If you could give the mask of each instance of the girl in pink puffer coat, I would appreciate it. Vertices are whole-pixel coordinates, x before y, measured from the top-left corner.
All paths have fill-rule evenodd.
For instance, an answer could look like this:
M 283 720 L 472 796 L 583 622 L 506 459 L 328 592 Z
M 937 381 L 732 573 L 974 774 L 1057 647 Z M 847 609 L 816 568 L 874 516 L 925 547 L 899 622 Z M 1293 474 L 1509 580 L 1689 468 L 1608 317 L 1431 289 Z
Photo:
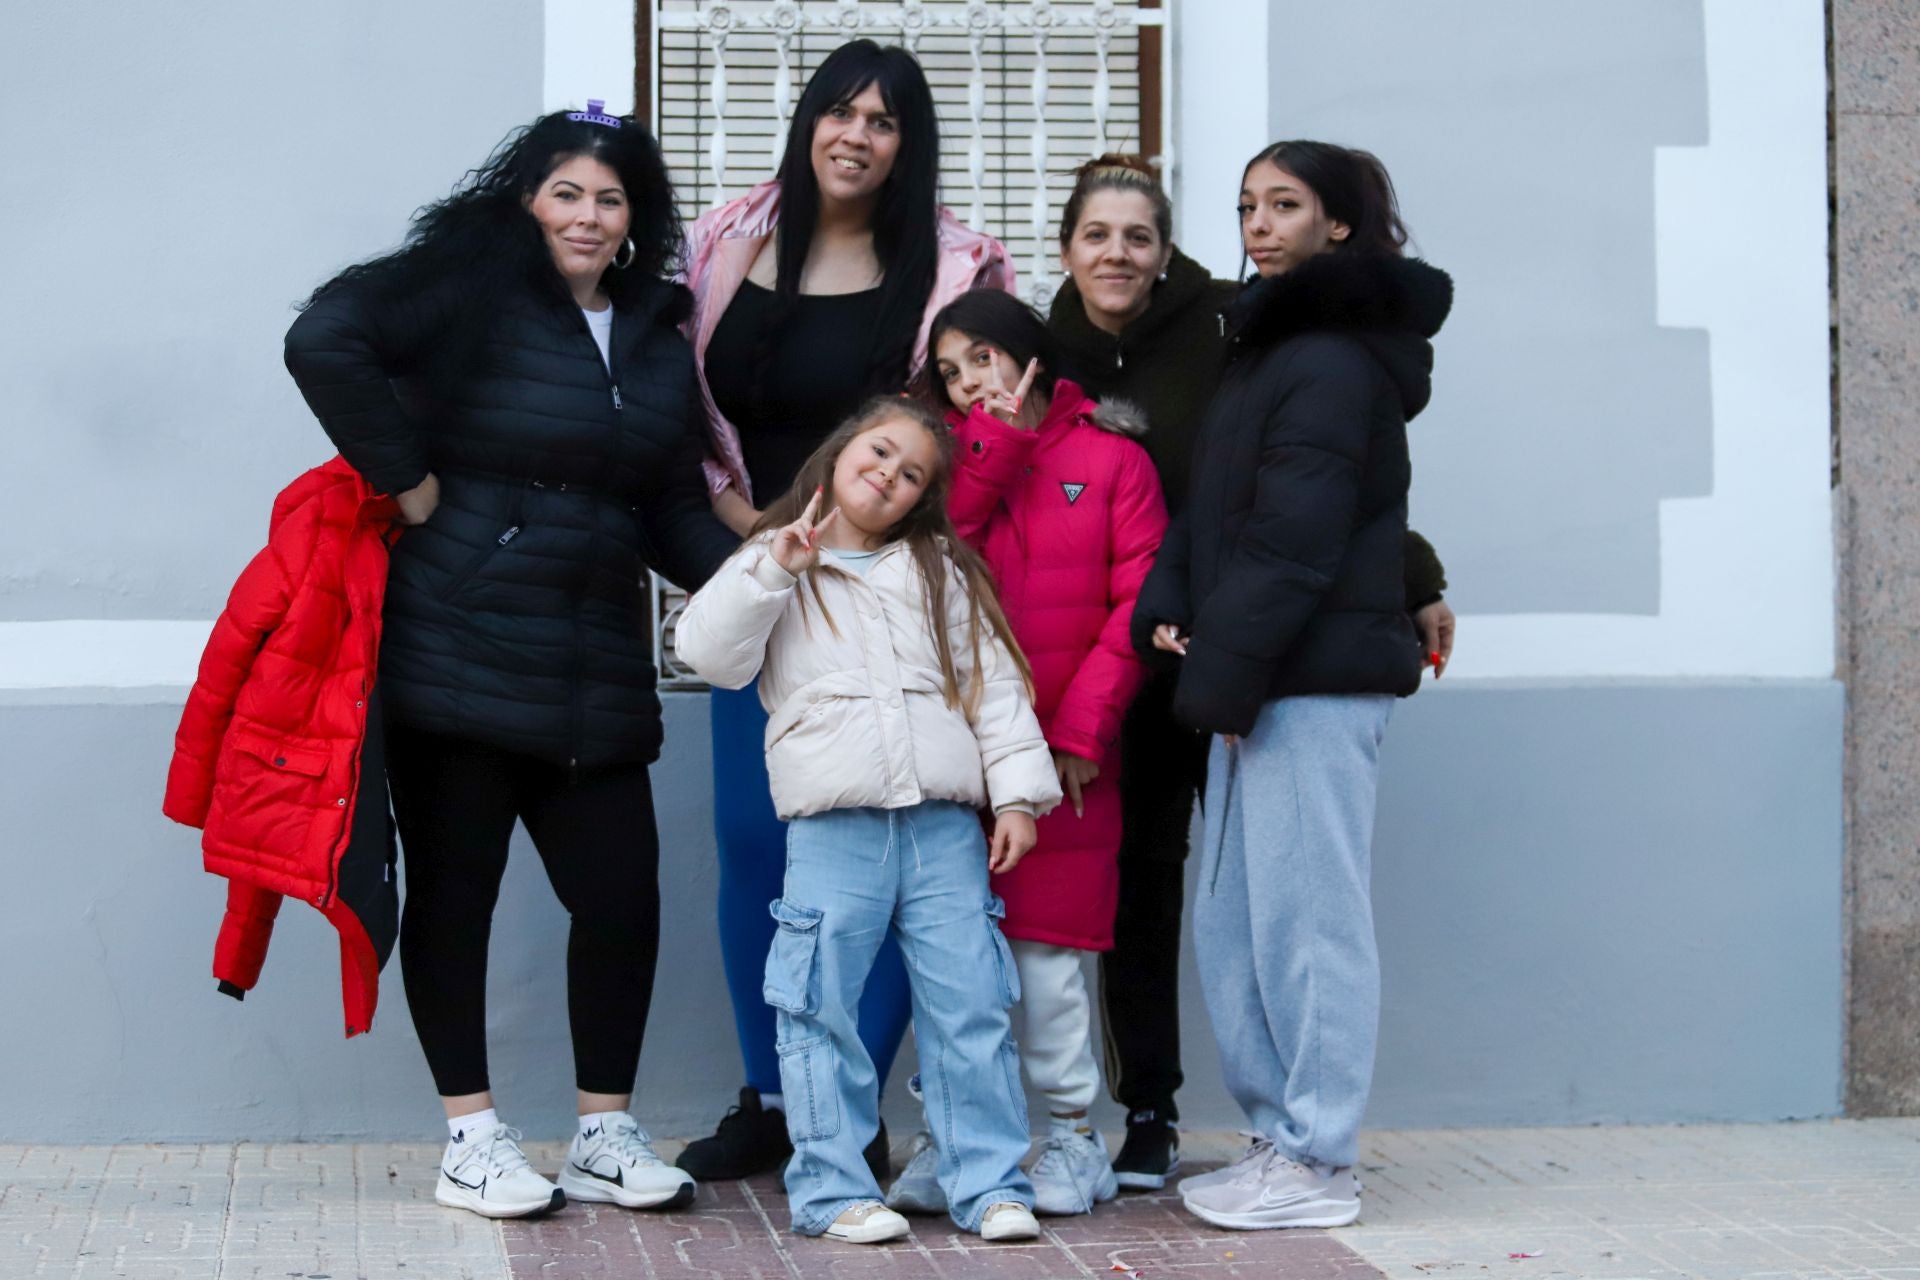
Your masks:
M 1090 1036 L 1091 1001 L 1080 970 L 1083 953 L 1111 949 L 1117 898 L 1121 819 L 1118 738 L 1123 716 L 1147 674 L 1128 641 L 1133 604 L 1167 527 L 1157 470 L 1136 437 L 1145 427 L 1130 405 L 1099 405 L 1052 371 L 1058 367 L 1050 334 L 1038 315 L 1004 291 L 975 290 L 942 309 L 929 330 L 928 383 L 955 430 L 955 469 L 949 507 L 957 532 L 982 553 L 993 573 L 1009 623 L 1033 670 L 1035 707 L 1068 800 L 1040 821 L 1034 853 L 996 881 L 1023 990 L 1017 1033 L 1028 1075 L 1053 1114 L 1049 1134 L 1032 1171 L 1038 1212 L 1082 1213 L 1116 1193 L 1105 1146 L 1087 1119 L 1099 1082 Z

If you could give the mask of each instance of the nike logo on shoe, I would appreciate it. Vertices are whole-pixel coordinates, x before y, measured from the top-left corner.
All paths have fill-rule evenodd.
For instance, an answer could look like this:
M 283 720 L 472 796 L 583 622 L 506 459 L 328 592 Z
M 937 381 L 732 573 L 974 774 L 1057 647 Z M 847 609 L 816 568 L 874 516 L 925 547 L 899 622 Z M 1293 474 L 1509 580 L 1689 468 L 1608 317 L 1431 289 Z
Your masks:
M 1317 1194 L 1297 1189 L 1289 1190 L 1277 1195 L 1273 1187 L 1264 1187 L 1259 1198 L 1259 1207 L 1268 1209 L 1292 1207 L 1311 1202 L 1318 1198 Z
M 485 1175 L 476 1183 L 463 1182 L 452 1173 L 443 1168 L 442 1173 L 452 1183 L 465 1189 L 483 1194 L 487 1181 Z
M 571 1162 L 574 1169 L 583 1174 L 601 1181 L 609 1183 L 615 1186 L 624 1187 L 623 1172 L 617 1168 L 612 1176 L 602 1174 L 575 1161 Z

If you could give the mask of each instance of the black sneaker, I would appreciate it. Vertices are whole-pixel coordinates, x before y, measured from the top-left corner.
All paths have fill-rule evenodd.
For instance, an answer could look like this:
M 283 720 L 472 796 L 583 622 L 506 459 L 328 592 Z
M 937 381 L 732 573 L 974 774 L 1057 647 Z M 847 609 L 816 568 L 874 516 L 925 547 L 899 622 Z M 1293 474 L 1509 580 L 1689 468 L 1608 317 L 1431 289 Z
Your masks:
M 884 1121 L 880 1121 L 875 1138 L 863 1150 L 863 1156 L 873 1175 L 877 1185 L 884 1189 L 892 1178 L 892 1169 L 888 1136 Z
M 1128 1113 L 1125 1141 L 1112 1166 L 1118 1185 L 1123 1189 L 1158 1190 L 1180 1169 L 1177 1126 L 1153 1109 L 1143 1109 Z
M 793 1151 L 783 1110 L 762 1108 L 758 1091 L 750 1087 L 741 1089 L 738 1105 L 728 1110 L 713 1135 L 687 1144 L 675 1164 L 698 1181 L 734 1180 L 779 1170 Z

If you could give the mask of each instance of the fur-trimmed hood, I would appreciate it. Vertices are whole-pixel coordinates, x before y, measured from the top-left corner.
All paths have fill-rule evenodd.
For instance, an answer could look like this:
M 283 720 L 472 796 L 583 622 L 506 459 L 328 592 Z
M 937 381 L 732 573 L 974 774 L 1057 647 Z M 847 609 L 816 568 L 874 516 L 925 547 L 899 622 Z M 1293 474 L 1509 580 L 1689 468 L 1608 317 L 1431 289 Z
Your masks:
M 1426 406 L 1431 394 L 1432 339 L 1452 309 L 1453 285 L 1449 274 L 1420 260 L 1380 255 L 1335 252 L 1317 256 L 1281 275 L 1253 282 L 1243 291 L 1227 314 L 1234 359 L 1270 348 L 1303 333 L 1331 330 L 1348 333 L 1360 339 L 1383 365 L 1398 388 L 1406 418 L 1411 419 Z
M 1093 424 L 1111 433 L 1136 440 L 1145 436 L 1150 428 L 1145 411 L 1133 402 L 1123 398 L 1114 398 L 1097 404 L 1087 416 Z

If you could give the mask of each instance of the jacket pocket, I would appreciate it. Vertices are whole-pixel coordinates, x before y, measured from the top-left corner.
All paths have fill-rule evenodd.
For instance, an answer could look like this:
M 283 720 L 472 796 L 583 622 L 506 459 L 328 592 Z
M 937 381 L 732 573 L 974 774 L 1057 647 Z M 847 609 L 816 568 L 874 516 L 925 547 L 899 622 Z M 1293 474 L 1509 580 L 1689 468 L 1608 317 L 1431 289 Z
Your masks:
M 444 602 L 452 601 L 498 553 L 522 531 L 518 524 L 505 529 L 479 550 L 472 552 L 439 592 L 440 599 Z
M 997 991 L 1003 1007 L 1010 1007 L 1019 1001 L 1021 995 L 1018 972 L 1010 947 L 1001 929 L 1001 922 L 1006 914 L 1003 899 L 991 894 L 985 907 L 986 923 L 994 953 L 998 984 Z
M 275 741 L 249 734 L 236 734 L 233 741 L 236 749 L 254 758 L 259 765 L 278 773 L 288 773 L 310 778 L 324 777 L 330 764 L 330 755 L 327 751 Z
M 771 902 L 770 911 L 777 924 L 777 930 L 766 962 L 763 992 L 764 1000 L 777 1010 L 799 1015 L 818 1012 L 820 1000 L 820 982 L 817 970 L 818 925 L 822 917 L 821 912 L 779 899 Z

